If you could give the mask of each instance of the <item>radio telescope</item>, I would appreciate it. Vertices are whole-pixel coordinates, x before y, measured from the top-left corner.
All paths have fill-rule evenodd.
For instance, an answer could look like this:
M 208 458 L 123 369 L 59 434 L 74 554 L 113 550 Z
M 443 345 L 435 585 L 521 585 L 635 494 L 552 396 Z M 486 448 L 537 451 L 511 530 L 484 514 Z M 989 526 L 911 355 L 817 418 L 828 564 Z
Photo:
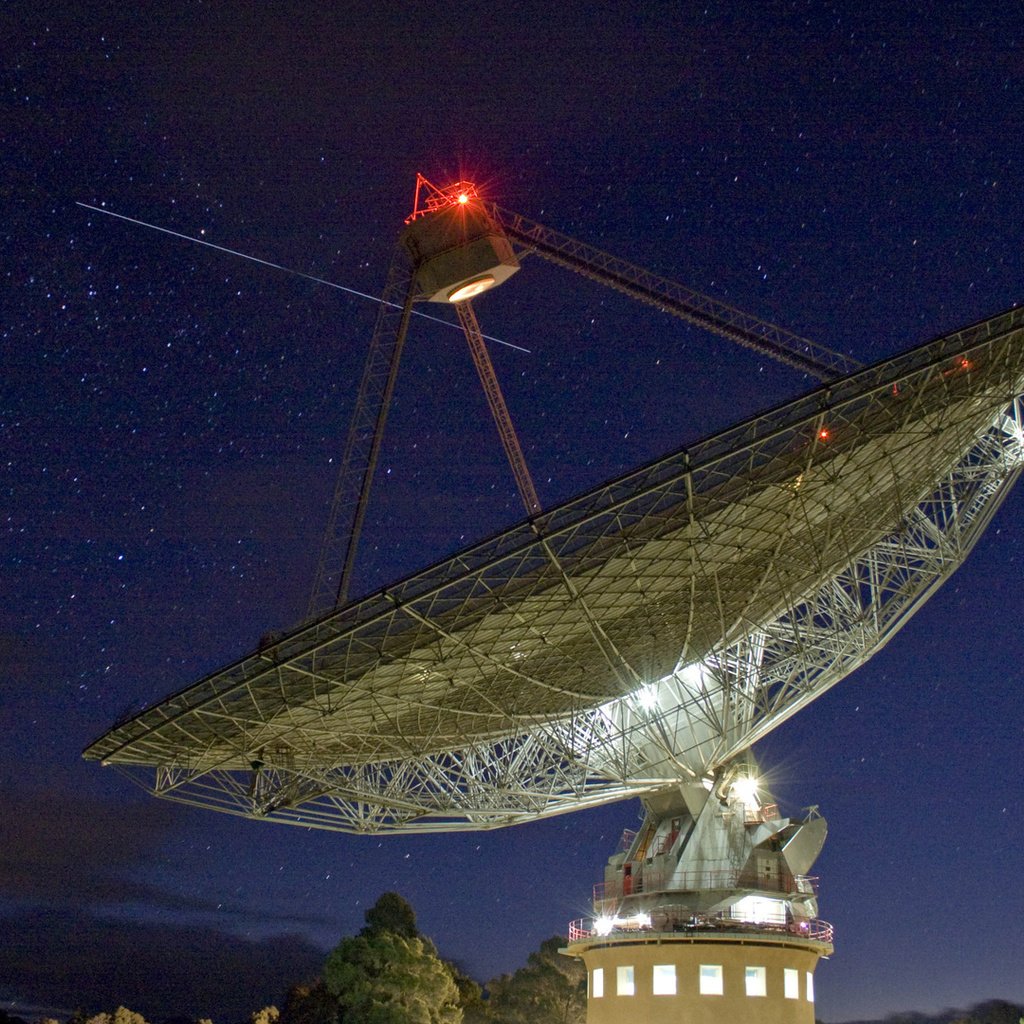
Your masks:
M 590 1024 L 620 1019 L 627 1008 L 612 995 L 646 999 L 650 1021 L 706 1014 L 702 994 L 737 995 L 729 1011 L 737 1020 L 813 1021 L 812 973 L 818 957 L 832 950 L 832 928 L 817 919 L 816 886 L 808 874 L 825 838 L 825 821 L 813 810 L 800 820 L 781 815 L 757 772 L 750 746 L 872 657 L 965 559 L 1024 465 L 1024 310 L 1013 309 L 867 367 L 496 206 L 465 182 L 439 189 L 420 177 L 414 206 L 392 263 L 356 405 L 307 621 L 113 729 L 86 749 L 85 756 L 122 769 L 156 796 L 252 818 L 352 833 L 414 833 L 491 829 L 635 796 L 644 800 L 646 822 L 609 861 L 594 900 L 594 919 L 571 926 L 569 951 L 588 964 Z M 617 478 L 556 508 L 541 509 L 471 304 L 473 298 L 512 279 L 523 259 L 535 254 L 811 374 L 823 383 L 804 395 Z M 528 515 L 511 528 L 368 596 L 347 599 L 355 550 L 413 304 L 426 300 L 456 306 Z

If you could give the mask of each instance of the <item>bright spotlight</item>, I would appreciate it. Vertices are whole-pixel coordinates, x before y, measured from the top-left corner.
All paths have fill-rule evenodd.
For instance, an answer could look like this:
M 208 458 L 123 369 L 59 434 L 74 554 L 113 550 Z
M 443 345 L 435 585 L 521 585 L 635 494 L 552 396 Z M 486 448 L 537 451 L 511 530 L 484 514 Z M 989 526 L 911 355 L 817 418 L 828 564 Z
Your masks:
M 741 776 L 732 782 L 730 794 L 733 799 L 738 799 L 746 806 L 759 806 L 758 793 L 758 780 L 751 776 Z
M 449 303 L 457 303 L 474 297 L 494 286 L 497 278 L 490 274 L 484 274 L 457 287 L 447 295 Z
M 653 685 L 649 684 L 644 686 L 638 691 L 637 698 L 642 709 L 649 712 L 654 710 L 658 705 L 658 693 L 657 688 Z
M 606 936 L 611 933 L 613 926 L 613 919 L 607 916 L 603 916 L 595 919 L 595 931 L 600 936 Z

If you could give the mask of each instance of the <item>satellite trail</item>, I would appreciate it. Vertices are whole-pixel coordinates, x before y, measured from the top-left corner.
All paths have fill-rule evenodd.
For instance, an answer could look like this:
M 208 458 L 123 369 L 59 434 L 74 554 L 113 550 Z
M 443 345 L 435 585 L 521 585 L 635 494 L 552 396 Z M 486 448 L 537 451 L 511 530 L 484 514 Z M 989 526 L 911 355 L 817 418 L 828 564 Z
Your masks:
M 384 300 L 376 296 L 248 254 L 193 236 L 179 232 L 135 218 L 76 200 L 77 206 L 178 238 L 211 248 L 253 262 L 378 303 Z M 461 325 L 413 309 L 412 314 L 456 330 L 461 331 Z M 531 350 L 484 334 L 485 339 L 512 349 L 529 354 Z M 387 303 L 397 309 L 396 303 Z

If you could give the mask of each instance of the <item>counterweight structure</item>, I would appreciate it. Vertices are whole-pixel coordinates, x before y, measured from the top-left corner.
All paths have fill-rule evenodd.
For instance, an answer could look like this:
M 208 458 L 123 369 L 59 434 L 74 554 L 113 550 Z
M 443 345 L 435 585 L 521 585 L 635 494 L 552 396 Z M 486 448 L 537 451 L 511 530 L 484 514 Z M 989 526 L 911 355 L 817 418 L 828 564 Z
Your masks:
M 610 860 L 594 899 L 594 917 L 571 925 L 570 950 L 589 965 L 591 1024 L 618 1019 L 625 1007 L 604 993 L 649 998 L 651 1021 L 683 1012 L 655 996 L 688 992 L 682 975 L 709 969 L 708 993 L 771 996 L 768 1018 L 742 1000 L 728 1009 L 734 1019 L 813 1021 L 811 977 L 818 956 L 831 951 L 831 929 L 819 919 L 811 867 L 825 838 L 825 822 L 815 811 L 799 819 L 780 814 L 757 771 L 749 747 L 877 652 L 966 557 L 1024 465 L 1024 311 L 1013 309 L 867 367 L 487 203 L 465 182 L 440 191 L 423 181 L 392 267 L 355 409 L 308 621 L 115 728 L 88 748 L 84 755 L 121 768 L 157 796 L 257 819 L 355 833 L 412 833 L 496 828 L 633 796 L 645 802 L 646 823 Z M 797 367 L 826 382 L 801 397 L 648 464 L 556 508 L 541 509 L 469 299 L 508 280 L 532 252 Z M 355 548 L 412 306 L 420 300 L 455 304 L 527 510 L 523 523 L 367 597 L 346 601 Z M 683 1009 L 700 1019 L 710 1012 L 698 998 Z M 751 944 L 765 951 L 760 961 L 744 961 Z

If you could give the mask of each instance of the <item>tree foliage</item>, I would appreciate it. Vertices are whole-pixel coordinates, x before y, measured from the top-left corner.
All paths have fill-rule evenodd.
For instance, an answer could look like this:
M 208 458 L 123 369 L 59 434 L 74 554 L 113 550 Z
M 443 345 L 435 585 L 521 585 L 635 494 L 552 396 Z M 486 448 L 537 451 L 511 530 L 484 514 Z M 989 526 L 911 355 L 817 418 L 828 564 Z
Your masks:
M 483 999 L 483 991 L 481 985 L 462 970 L 456 962 L 445 960 L 445 965 L 451 974 L 458 993 L 458 1001 L 463 1014 L 463 1020 L 464 1024 L 480 1020 L 480 1016 L 485 1006 Z
M 276 1006 L 271 1005 L 255 1011 L 251 1015 L 251 1024 L 278 1024 L 280 1016 L 280 1012 Z M 118 1024 L 118 1022 L 113 1023 Z
M 969 1011 L 958 1019 L 954 1024 L 1024 1024 L 1024 1007 L 1001 1000 L 990 1000 L 973 1006 Z
M 84 1024 L 147 1024 L 143 1016 L 123 1006 L 118 1006 L 112 1014 L 104 1012 L 85 1018 Z
M 281 1013 L 280 1024 L 335 1024 L 338 1020 L 338 1001 L 329 991 L 323 979 L 318 979 L 311 984 L 294 985 L 289 990 Z
M 584 1024 L 586 1017 L 586 971 L 581 961 L 558 953 L 565 940 L 556 936 L 542 942 L 539 950 L 530 954 L 527 965 L 510 976 L 505 975 L 488 984 L 490 996 L 483 1014 L 471 1016 L 473 1024 L 488 1022 L 492 1024 Z
M 438 956 L 432 942 L 418 935 L 411 907 L 396 893 L 385 893 L 366 914 L 367 925 L 359 935 L 344 939 L 328 957 L 323 972 L 326 989 L 337 1001 L 340 1020 L 347 1024 L 461 1024 L 462 1014 L 459 1004 L 459 992 L 449 968 Z
M 330 954 L 324 968 L 324 979 L 328 989 L 338 1001 L 341 1019 L 347 1024 L 460 1024 L 462 1017 L 457 989 L 449 970 L 439 958 L 429 942 L 420 938 L 410 938 L 391 932 L 381 931 L 347 938 Z
M 1003 1000 L 989 1000 L 976 1004 L 967 1009 L 946 1009 L 937 1013 L 903 1012 L 889 1015 L 884 1020 L 862 1021 L 856 1024 L 1024 1024 L 1024 1006 Z
M 374 905 L 364 913 L 366 924 L 362 934 L 388 932 L 411 939 L 419 937 L 415 914 L 412 907 L 400 894 L 393 892 L 385 892 L 378 899 Z

